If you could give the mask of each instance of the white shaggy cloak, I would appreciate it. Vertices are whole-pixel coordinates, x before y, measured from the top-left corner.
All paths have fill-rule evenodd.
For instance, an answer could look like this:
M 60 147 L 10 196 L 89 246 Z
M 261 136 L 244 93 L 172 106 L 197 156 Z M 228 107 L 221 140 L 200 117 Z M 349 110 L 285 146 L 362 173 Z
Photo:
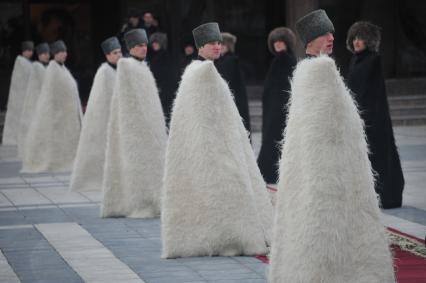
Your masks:
M 32 122 L 39 97 L 46 70 L 46 68 L 40 61 L 34 61 L 32 65 L 31 73 L 29 79 L 22 111 L 21 113 L 20 124 L 18 134 L 18 154 L 22 160 L 25 153 L 25 142 L 29 127 L 31 122 Z
M 99 68 L 95 76 L 83 121 L 78 147 L 71 178 L 70 187 L 71 191 L 102 191 L 103 169 L 104 165 L 107 135 L 107 128 L 109 117 L 111 101 L 115 82 L 116 70 L 111 67 L 108 63 L 103 63 Z
M 362 121 L 355 105 L 332 59 L 326 56 L 303 60 L 298 65 L 293 76 L 291 101 L 285 133 L 280 171 L 273 237 L 271 252 L 270 282 L 275 283 L 282 282 L 373 283 L 394 282 L 394 274 L 391 255 L 385 230 L 379 219 L 380 213 L 377 196 L 374 190 L 374 180 L 368 156 Z
M 140 62 L 133 58 L 122 58 L 118 63 L 115 87 L 111 105 L 110 120 L 108 126 L 108 136 L 104 170 L 103 199 L 101 210 L 101 217 L 151 218 L 160 216 L 160 202 L 167 136 L 167 132 L 163 113 L 154 77 L 145 62 Z
M 23 157 L 23 167 L 21 172 L 27 173 L 48 172 L 62 172 L 71 170 L 75 156 L 81 127 L 81 105 L 76 82 L 67 68 L 63 65 L 58 64 L 55 60 L 51 60 L 47 68 L 39 99 L 38 100 L 32 123 L 30 125 L 25 143 L 25 154 Z
M 266 254 L 272 222 L 272 205 L 268 197 L 266 187 L 258 167 L 245 129 L 228 86 L 219 74 L 211 61 L 193 61 L 184 72 L 176 98 L 172 116 L 167 150 L 162 213 L 162 257 L 167 258 L 198 256 L 215 256 L 257 255 Z
M 7 145 L 17 145 L 18 133 L 19 128 L 22 109 L 24 102 L 27 89 L 28 82 L 30 75 L 32 67 L 31 61 L 20 55 L 18 55 L 15 61 L 14 66 L 12 73 L 7 108 L 4 127 L 3 132 L 2 144 Z

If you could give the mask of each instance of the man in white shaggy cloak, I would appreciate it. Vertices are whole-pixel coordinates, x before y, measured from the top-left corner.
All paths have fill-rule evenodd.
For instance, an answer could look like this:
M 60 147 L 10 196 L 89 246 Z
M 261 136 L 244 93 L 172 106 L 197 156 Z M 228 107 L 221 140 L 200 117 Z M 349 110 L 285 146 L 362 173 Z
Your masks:
M 270 283 L 291 282 L 326 282 L 330 283 L 395 282 L 392 259 L 385 230 L 381 222 L 377 196 L 374 190 L 374 181 L 365 138 L 362 120 L 333 60 L 328 55 L 309 57 L 298 64 L 293 76 L 291 99 L 280 164 L 280 178 L 277 195 L 269 277 Z M 333 26 L 324 11 L 320 10 L 309 14 L 297 22 L 296 26 L 300 36 L 305 42 L 310 42 L 322 35 Z
M 29 79 L 22 111 L 20 119 L 20 124 L 18 134 L 18 154 L 22 160 L 24 155 L 25 149 L 25 142 L 29 127 L 33 119 L 34 114 L 38 99 L 40 95 L 41 89 L 45 74 L 46 69 L 49 62 L 50 56 L 50 49 L 48 43 L 40 43 L 35 48 L 37 56 L 37 60 L 33 62 Z
M 266 186 L 257 165 L 243 122 L 235 105 L 231 91 L 214 66 L 213 60 L 219 58 L 222 38 L 217 23 L 206 23 L 194 29 L 193 33 L 199 56 L 186 69 L 182 78 L 173 110 L 167 150 L 162 213 L 162 257 L 167 258 L 198 256 L 216 256 L 259 255 L 268 253 L 269 232 L 272 222 L 272 206 L 267 194 Z
M 2 138 L 2 144 L 7 145 L 17 145 L 18 139 L 18 132 L 22 110 L 25 99 L 28 82 L 32 68 L 31 59 L 33 54 L 34 44 L 32 41 L 24 41 L 22 44 L 22 51 L 21 55 L 18 55 L 15 61 L 12 73 L 6 115 Z
M 103 199 L 101 209 L 101 217 L 110 217 L 151 218 L 160 216 L 162 180 L 164 172 L 164 164 L 167 135 L 165 121 L 159 96 L 154 77 L 144 60 L 146 56 L 148 39 L 144 29 L 135 29 L 128 32 L 123 36 L 130 53 L 131 58 L 121 58 L 118 63 L 115 86 L 111 106 L 110 120 L 108 126 L 108 133 L 104 171 L 103 192 Z
M 122 57 L 121 48 L 118 38 L 114 37 L 110 37 L 102 42 L 101 47 L 106 58 L 106 62 L 99 67 L 94 79 L 84 118 L 76 157 L 71 178 L 70 187 L 70 191 L 101 191 L 103 178 L 103 169 L 104 165 L 107 135 L 107 127 L 109 119 L 110 105 L 114 87 L 118 60 Z
M 25 154 L 23 160 L 23 167 L 21 171 L 27 173 L 50 172 L 67 172 L 71 170 L 75 156 L 81 127 L 81 116 L 82 118 L 81 105 L 76 82 L 71 74 L 64 64 L 67 57 L 67 49 L 65 44 L 61 39 L 51 44 L 50 49 L 54 60 L 51 60 L 46 70 L 45 77 L 43 82 L 39 99 L 38 99 L 32 123 L 30 125 L 25 143 Z

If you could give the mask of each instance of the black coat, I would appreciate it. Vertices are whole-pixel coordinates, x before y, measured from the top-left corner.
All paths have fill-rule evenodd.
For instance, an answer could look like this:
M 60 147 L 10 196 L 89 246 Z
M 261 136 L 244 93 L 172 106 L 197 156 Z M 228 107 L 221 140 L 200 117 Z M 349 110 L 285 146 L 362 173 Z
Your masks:
M 222 56 L 214 62 L 218 71 L 224 79 L 229 85 L 230 90 L 232 91 L 234 96 L 236 105 L 238 109 L 240 115 L 243 120 L 244 126 L 249 133 L 251 131 L 249 110 L 248 101 L 247 97 L 245 84 L 244 84 L 239 65 L 239 61 L 237 56 L 231 52 L 227 52 L 226 54 Z
M 163 110 L 165 117 L 166 124 L 168 125 L 170 119 L 173 102 L 175 98 L 175 93 L 178 85 L 177 78 L 177 74 L 175 74 L 175 68 L 173 68 L 172 62 L 166 50 L 160 50 L 158 51 L 151 51 L 149 58 L 149 65 L 154 77 L 156 81 Z
M 271 184 L 276 184 L 278 180 L 278 164 L 280 157 L 280 143 L 282 139 L 283 132 L 286 126 L 287 109 L 287 105 L 290 95 L 290 77 L 292 76 L 293 70 L 297 62 L 295 56 L 290 52 L 282 52 L 277 54 L 273 60 L 269 69 L 265 80 L 264 91 L 262 100 L 263 104 L 262 144 L 258 158 L 258 165 L 266 183 Z
M 356 54 L 352 57 L 347 78 L 348 87 L 352 91 L 359 108 L 364 121 L 367 139 L 371 152 L 369 157 L 374 171 L 377 173 L 375 190 L 379 195 L 381 199 L 381 204 L 383 208 L 393 208 L 402 206 L 402 196 L 404 185 L 404 179 L 399 156 L 395 143 L 386 92 L 385 84 L 382 71 L 380 56 L 375 52 L 366 50 L 358 54 Z

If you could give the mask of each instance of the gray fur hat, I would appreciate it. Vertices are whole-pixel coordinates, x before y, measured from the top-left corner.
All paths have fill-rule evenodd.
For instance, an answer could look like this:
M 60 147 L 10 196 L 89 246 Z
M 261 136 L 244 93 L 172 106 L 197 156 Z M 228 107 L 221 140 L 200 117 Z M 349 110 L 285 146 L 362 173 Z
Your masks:
M 60 52 L 67 51 L 67 48 L 63 40 L 58 40 L 54 42 L 50 45 L 50 50 L 53 55 Z
M 144 44 L 142 43 L 148 44 L 148 38 L 145 30 L 140 28 L 136 29 L 133 29 L 129 31 L 124 34 L 124 39 L 129 50 L 135 46 L 139 44 Z
M 197 49 L 201 47 L 207 43 L 217 41 L 222 42 L 222 38 L 219 27 L 218 23 L 214 22 L 209 22 L 211 23 L 206 23 L 199 26 L 192 30 L 192 32 Z
M 48 43 L 45 42 L 43 43 L 38 44 L 35 48 L 37 55 L 39 55 L 45 53 L 49 53 L 50 51 L 50 49 Z
M 21 44 L 22 51 L 32 50 L 34 49 L 34 45 L 33 41 L 23 41 Z
M 334 33 L 334 28 L 333 24 L 329 18 L 324 10 L 320 9 L 311 12 L 299 19 L 296 23 L 296 30 L 300 38 L 305 46 L 310 42 L 316 38 L 325 34 L 329 32 Z
M 117 37 L 113 36 L 104 40 L 101 44 L 101 47 L 105 55 L 109 54 L 111 52 L 116 49 L 121 49 L 121 46 L 119 41 Z
M 167 34 L 159 32 L 155 32 L 150 36 L 149 41 L 151 43 L 155 42 L 159 43 L 159 44 L 161 48 L 162 49 L 166 50 L 168 45 L 168 41 Z
M 346 47 L 350 52 L 355 53 L 353 46 L 353 40 L 357 37 L 364 40 L 367 50 L 378 52 L 379 50 L 381 38 L 381 28 L 371 23 L 364 21 L 360 21 L 356 22 L 349 28 L 346 41 Z
M 237 41 L 237 37 L 236 36 L 232 34 L 227 32 L 225 32 L 221 33 L 223 44 L 227 46 L 228 50 L 231 52 L 235 52 L 235 45 Z
M 268 36 L 268 48 L 271 53 L 275 55 L 276 53 L 273 46 L 276 41 L 284 41 L 287 46 L 287 48 L 293 51 L 295 47 L 296 39 L 296 37 L 294 33 L 291 29 L 284 27 L 277 27 L 270 32 Z

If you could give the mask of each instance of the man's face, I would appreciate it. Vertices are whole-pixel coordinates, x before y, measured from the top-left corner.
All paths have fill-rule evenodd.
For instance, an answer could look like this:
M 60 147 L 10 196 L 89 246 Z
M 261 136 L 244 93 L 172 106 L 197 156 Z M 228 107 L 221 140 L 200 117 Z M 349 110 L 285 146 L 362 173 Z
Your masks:
M 65 63 L 67 56 L 67 51 L 63 51 L 56 53 L 54 56 L 54 60 L 60 63 Z
M 192 55 L 194 52 L 194 47 L 191 45 L 187 45 L 186 47 L 185 45 L 184 51 L 186 56 Z
M 135 16 L 132 16 L 129 18 L 129 22 L 133 27 L 137 27 L 139 23 L 139 17 Z
M 222 43 L 218 41 L 214 41 L 216 42 L 212 42 L 204 44 L 203 46 L 199 48 L 199 55 L 204 58 L 208 60 L 215 60 L 219 58 L 221 54 Z
M 38 59 L 39 61 L 44 63 L 48 63 L 50 58 L 50 54 L 47 52 L 43 52 L 45 53 L 42 53 L 38 55 Z
M 310 50 L 310 54 L 316 55 L 325 54 L 329 55 L 332 54 L 334 37 L 332 33 L 329 32 L 325 34 L 316 38 L 312 41 L 308 43 L 307 48 L 308 49 Z
M 33 51 L 31 50 L 25 50 L 22 52 L 22 56 L 23 56 L 28 59 L 32 59 L 31 58 L 33 54 Z
M 357 53 L 358 53 L 366 49 L 365 41 L 358 37 L 355 37 L 353 40 L 353 48 L 356 54 Z
M 153 22 L 154 19 L 152 14 L 150 13 L 146 13 L 143 15 L 143 19 L 146 26 L 151 26 Z
M 129 51 L 131 55 L 136 57 L 140 59 L 145 59 L 147 52 L 147 45 L 146 43 L 143 43 L 139 44 L 130 49 L 130 51 Z
M 116 65 L 118 61 L 122 56 L 122 53 L 121 49 L 118 48 L 111 51 L 110 53 L 106 54 L 106 58 L 108 62 L 114 65 Z

